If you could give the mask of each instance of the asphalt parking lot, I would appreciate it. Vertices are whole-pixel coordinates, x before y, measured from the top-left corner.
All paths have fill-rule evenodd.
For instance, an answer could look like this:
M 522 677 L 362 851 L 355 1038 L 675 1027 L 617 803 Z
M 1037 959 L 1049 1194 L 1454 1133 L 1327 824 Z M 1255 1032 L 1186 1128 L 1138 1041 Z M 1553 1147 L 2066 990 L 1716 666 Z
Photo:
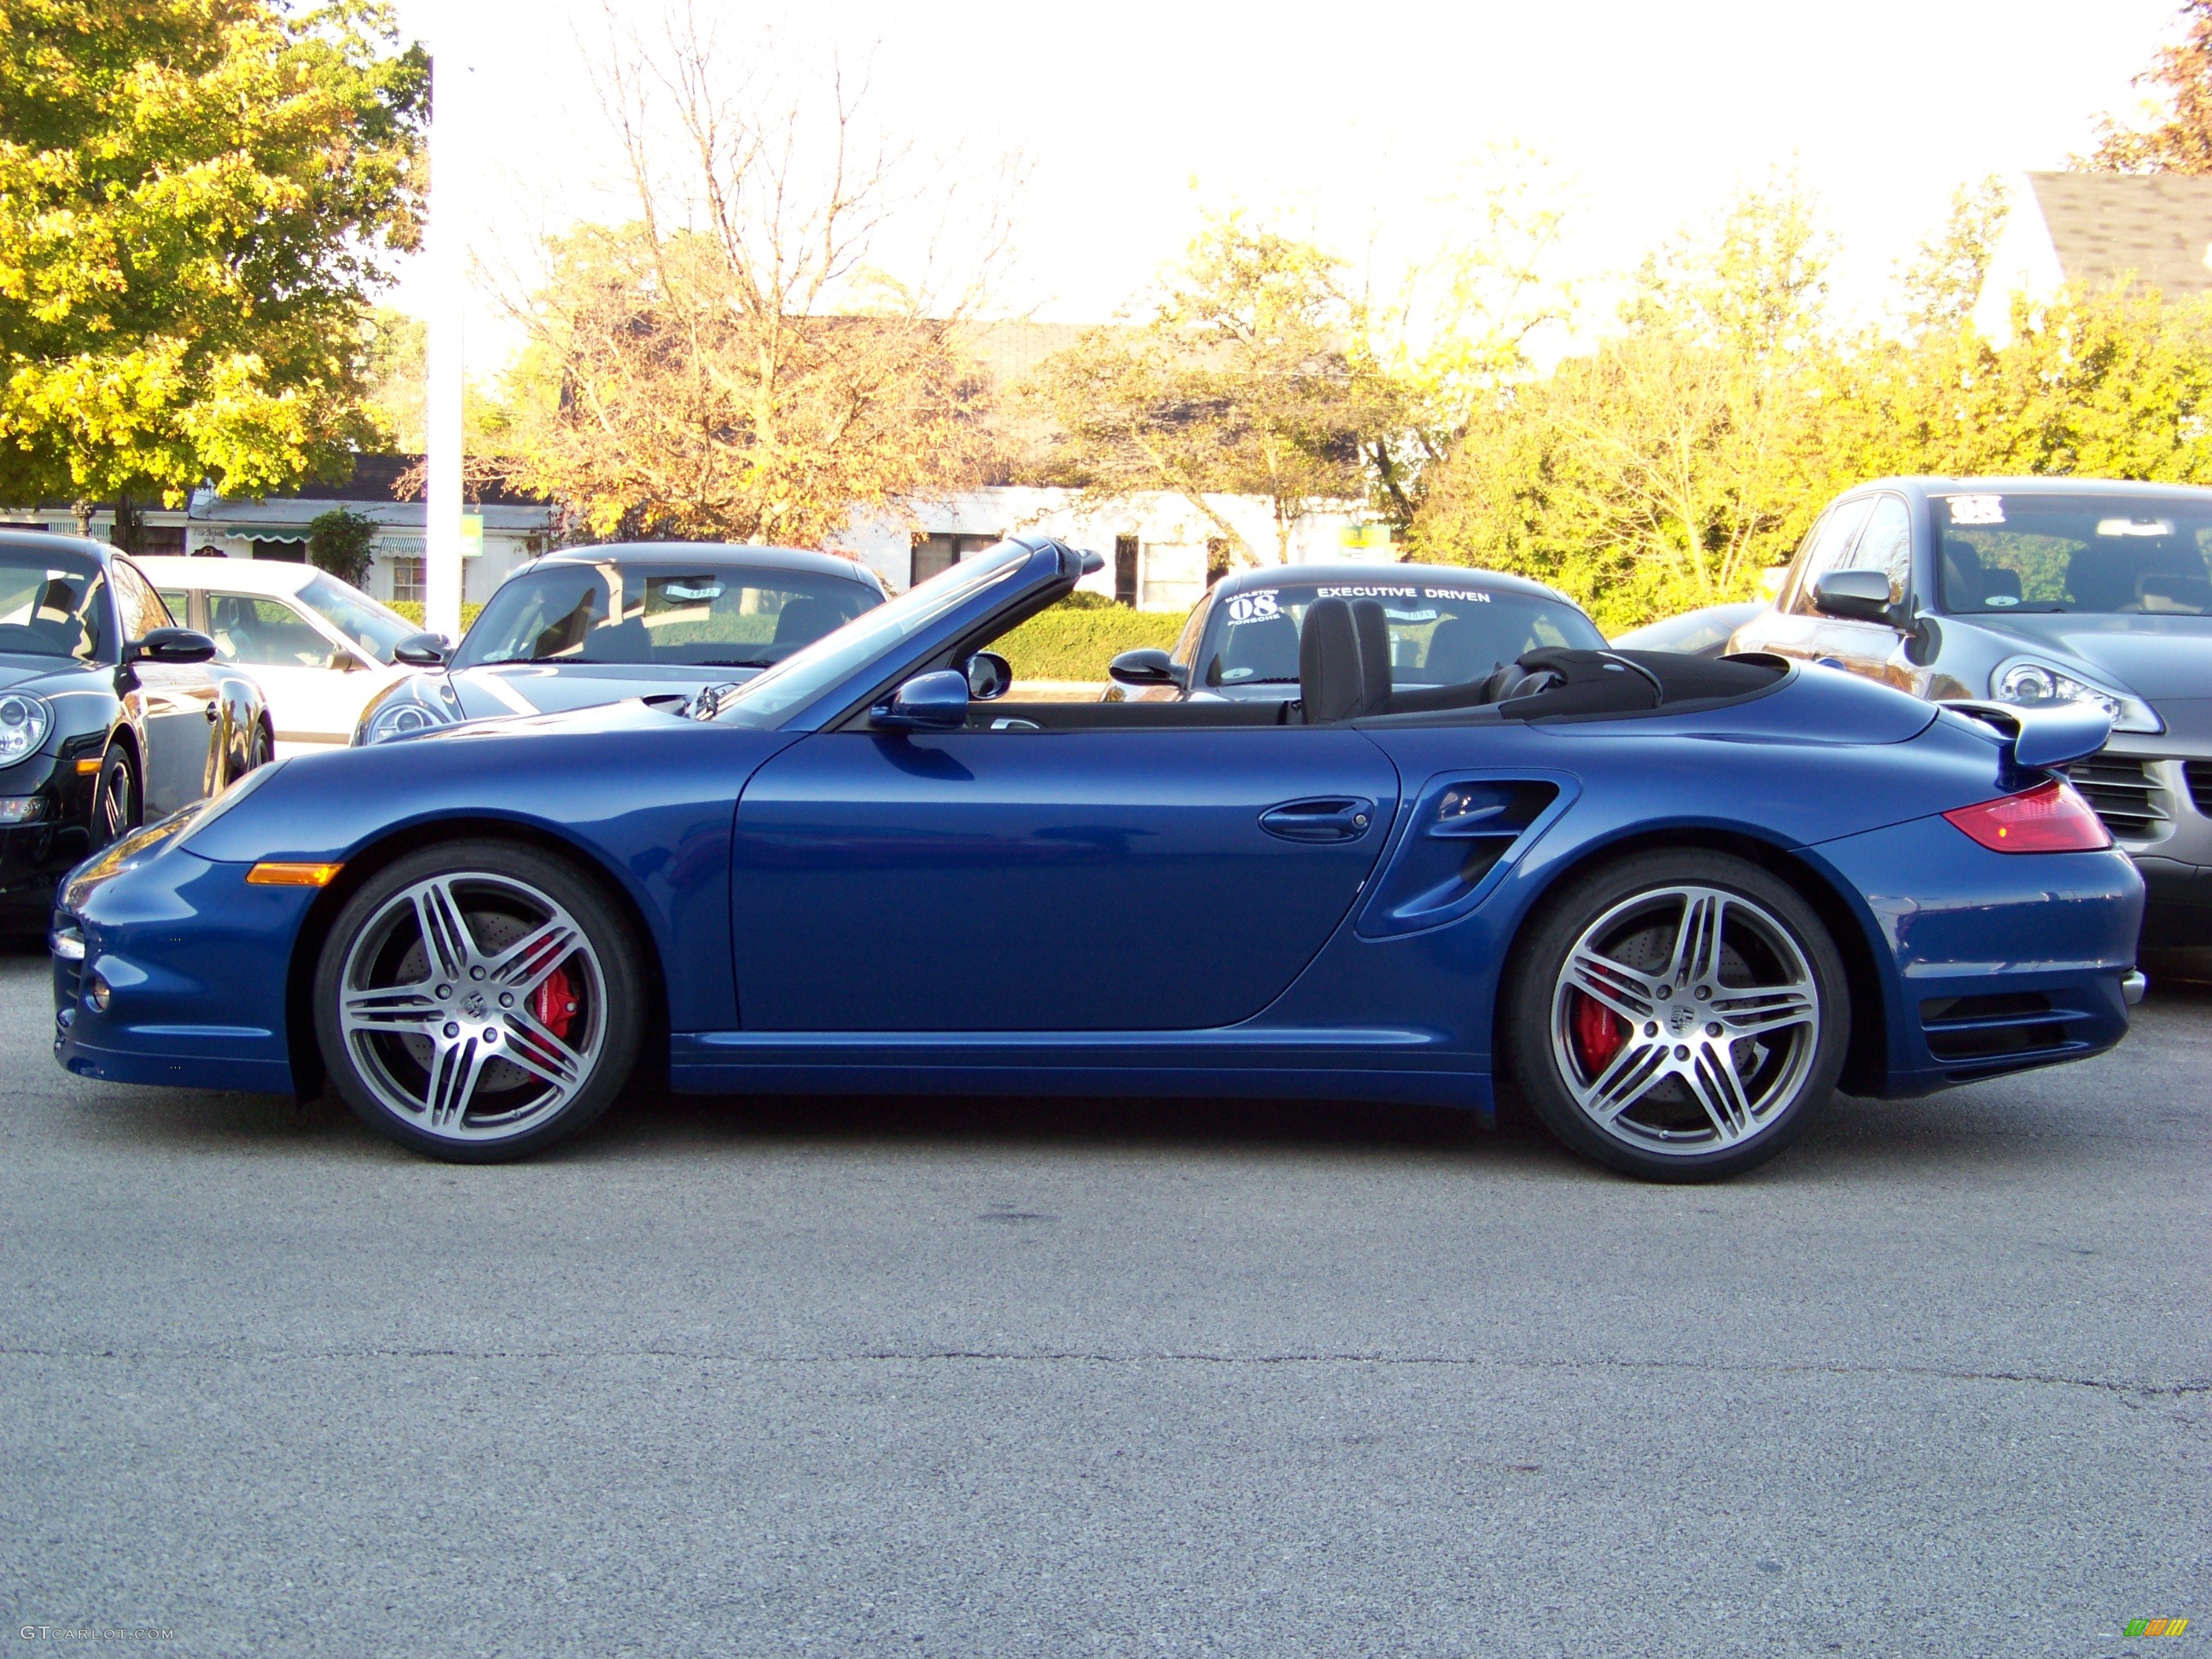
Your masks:
M 337 1104 L 88 1085 L 52 1067 L 43 957 L 0 957 L 5 1361 L 0 1398 L 0 1566 L 10 1645 L 103 1645 L 57 1630 L 166 1632 L 160 1652 L 332 1654 L 2160 1654 L 2183 1644 L 2123 1637 L 2128 1620 L 2185 1616 L 2212 1635 L 2207 1171 L 2212 1170 L 2212 992 L 2158 990 L 2114 1056 L 1911 1104 L 1838 1100 L 1784 1161 L 1725 1187 L 1643 1188 L 1577 1164 L 1527 1129 L 1484 1134 L 1449 1113 L 1048 1103 L 631 1102 L 578 1142 L 521 1167 L 460 1170 L 420 1161 L 375 1140 Z

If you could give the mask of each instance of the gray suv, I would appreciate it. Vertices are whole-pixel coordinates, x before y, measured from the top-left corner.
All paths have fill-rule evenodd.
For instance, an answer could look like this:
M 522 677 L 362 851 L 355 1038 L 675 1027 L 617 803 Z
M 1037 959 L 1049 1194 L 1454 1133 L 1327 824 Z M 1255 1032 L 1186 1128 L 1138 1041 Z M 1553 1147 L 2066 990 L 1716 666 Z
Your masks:
M 1765 652 L 1848 669 L 1934 700 L 2090 701 L 2112 714 L 2113 734 L 2103 751 L 2070 769 L 2075 781 L 2141 870 L 2150 892 L 2142 943 L 2149 948 L 2212 945 L 2212 489 L 2078 478 L 1909 478 L 1882 479 L 1846 492 L 1828 507 L 1796 552 L 1774 606 L 1737 629 L 1730 649 Z

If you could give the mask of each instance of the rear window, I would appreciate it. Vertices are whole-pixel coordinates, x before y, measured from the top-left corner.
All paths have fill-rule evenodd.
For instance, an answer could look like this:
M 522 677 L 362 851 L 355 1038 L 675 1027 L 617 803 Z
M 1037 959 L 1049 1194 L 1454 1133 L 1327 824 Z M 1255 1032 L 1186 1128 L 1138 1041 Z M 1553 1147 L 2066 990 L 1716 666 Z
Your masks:
M 1607 642 L 1589 618 L 1571 604 L 1546 597 L 1438 583 L 1378 581 L 1325 584 L 1289 582 L 1239 592 L 1217 603 L 1200 652 L 1200 684 L 1210 688 L 1297 684 L 1299 635 L 1309 608 L 1321 599 L 1375 599 L 1382 605 L 1390 636 L 1393 684 L 1401 687 L 1471 684 L 1531 650 L 1549 647 L 1601 649 Z
M 807 572 L 644 567 L 611 563 L 551 565 L 516 576 L 497 591 L 465 639 L 454 661 L 456 668 L 515 662 L 593 663 L 760 668 L 774 665 L 882 602 L 877 592 L 858 581 Z

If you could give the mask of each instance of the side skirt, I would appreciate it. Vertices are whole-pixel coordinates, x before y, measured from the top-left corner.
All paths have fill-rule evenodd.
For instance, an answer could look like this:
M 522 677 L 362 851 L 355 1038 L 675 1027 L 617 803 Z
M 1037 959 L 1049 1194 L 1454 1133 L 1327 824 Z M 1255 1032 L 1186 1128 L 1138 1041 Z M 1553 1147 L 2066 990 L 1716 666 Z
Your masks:
M 678 1092 L 722 1094 L 786 1093 L 994 1094 L 1350 1099 L 1447 1106 L 1492 1115 L 1493 1103 L 1489 1073 L 1470 1066 L 1471 1056 L 1446 1050 L 1443 1034 L 1414 1030 L 1340 1030 L 1301 1032 L 1229 1028 L 1194 1032 L 711 1032 L 674 1035 L 671 1042 L 671 1085 Z

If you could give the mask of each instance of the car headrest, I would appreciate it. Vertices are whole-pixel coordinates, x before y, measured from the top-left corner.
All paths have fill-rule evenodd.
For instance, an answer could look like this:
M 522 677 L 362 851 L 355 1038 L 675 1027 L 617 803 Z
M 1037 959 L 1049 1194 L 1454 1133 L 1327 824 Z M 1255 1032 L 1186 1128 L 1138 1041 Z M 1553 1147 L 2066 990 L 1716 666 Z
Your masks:
M 799 597 L 787 601 L 778 614 L 773 643 L 805 645 L 836 629 L 847 618 L 842 611 L 829 600 L 814 597 Z
M 1305 612 L 1299 640 L 1299 680 L 1304 719 L 1309 724 L 1334 722 L 1356 717 L 1364 704 L 1364 683 L 1358 633 L 1351 605 L 1340 598 L 1318 599 Z
M 1387 613 L 1381 601 L 1372 599 L 1353 600 L 1351 608 L 1360 659 L 1362 691 L 1358 714 L 1363 716 L 1381 712 L 1388 703 L 1392 691 L 1391 645 Z

